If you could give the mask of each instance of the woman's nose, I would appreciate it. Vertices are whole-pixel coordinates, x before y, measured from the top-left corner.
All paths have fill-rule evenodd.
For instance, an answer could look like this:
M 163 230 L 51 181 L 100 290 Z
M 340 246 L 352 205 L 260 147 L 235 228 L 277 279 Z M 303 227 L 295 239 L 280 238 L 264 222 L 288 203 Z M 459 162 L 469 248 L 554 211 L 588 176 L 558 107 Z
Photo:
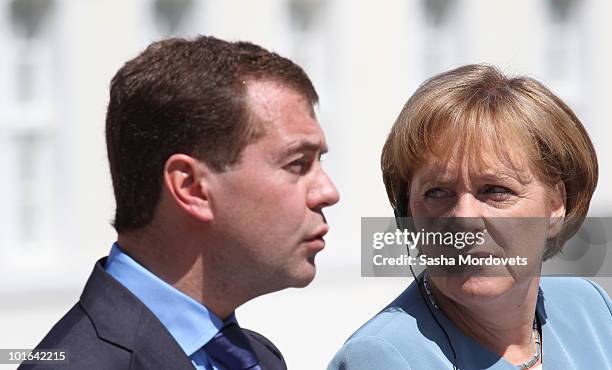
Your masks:
M 457 231 L 477 231 L 483 228 L 483 217 L 485 217 L 483 203 L 471 193 L 464 193 L 458 197 L 455 206 L 450 210 L 450 214 L 447 216 L 454 218 L 453 223 L 454 227 L 461 230 L 455 230 Z

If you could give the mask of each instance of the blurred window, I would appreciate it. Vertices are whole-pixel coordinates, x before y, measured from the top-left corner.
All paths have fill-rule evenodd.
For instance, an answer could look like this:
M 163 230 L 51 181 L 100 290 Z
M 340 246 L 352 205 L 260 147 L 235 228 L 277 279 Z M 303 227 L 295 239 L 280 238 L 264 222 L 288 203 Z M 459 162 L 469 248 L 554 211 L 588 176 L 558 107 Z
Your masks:
M 326 20 L 330 12 L 328 8 L 332 2 L 323 0 L 286 0 L 285 5 L 286 24 L 288 37 L 288 48 L 287 53 L 290 58 L 304 69 L 314 85 L 322 103 L 319 112 L 320 122 L 333 121 L 332 110 L 325 107 L 332 101 L 330 89 L 334 79 L 331 74 L 330 41 Z
M 422 50 L 423 59 L 424 75 L 429 76 L 439 73 L 454 66 L 457 62 L 458 58 L 458 49 L 460 45 L 457 29 L 457 4 L 456 0 L 421 0 L 420 4 L 424 23 Z
M 582 32 L 582 8 L 583 2 L 579 0 L 546 0 L 547 23 L 548 35 L 545 47 L 545 68 L 546 78 L 552 88 L 560 94 L 562 98 L 567 99 L 570 105 L 578 109 L 581 105 L 580 96 L 581 84 L 583 80 L 582 72 L 585 66 L 586 46 Z
M 326 42 L 325 38 L 324 19 L 326 13 L 324 9 L 325 5 L 323 0 L 287 0 L 286 6 L 289 22 L 290 45 L 291 49 L 289 52 L 293 60 L 299 65 L 303 67 L 312 79 L 318 82 L 315 86 L 319 87 L 319 83 L 323 83 L 325 71 Z
M 0 60 L 0 142 L 0 166 L 3 175 L 0 184 L 0 201 L 3 207 L 0 213 L 0 251 L 33 251 L 43 244 L 53 244 L 55 237 L 54 202 L 56 198 L 54 128 L 54 52 L 52 43 L 53 15 L 55 4 L 53 0 L 0 0 L 0 22 L 2 53 Z
M 148 0 L 144 2 L 148 8 L 145 12 L 148 16 L 146 31 L 147 44 L 152 40 L 157 40 L 175 36 L 179 37 L 192 36 L 194 20 L 194 11 L 197 4 L 195 0 Z M 197 1 L 198 3 L 203 1 Z

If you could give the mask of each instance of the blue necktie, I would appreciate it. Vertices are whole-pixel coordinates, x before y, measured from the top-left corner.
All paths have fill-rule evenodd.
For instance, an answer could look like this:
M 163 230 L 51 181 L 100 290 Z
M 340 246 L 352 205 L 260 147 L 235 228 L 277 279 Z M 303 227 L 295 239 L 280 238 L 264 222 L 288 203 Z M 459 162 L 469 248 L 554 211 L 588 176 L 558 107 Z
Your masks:
M 235 322 L 230 322 L 225 324 L 222 328 L 203 348 L 211 358 L 228 370 L 261 370 L 258 360 L 245 334 L 239 326 Z

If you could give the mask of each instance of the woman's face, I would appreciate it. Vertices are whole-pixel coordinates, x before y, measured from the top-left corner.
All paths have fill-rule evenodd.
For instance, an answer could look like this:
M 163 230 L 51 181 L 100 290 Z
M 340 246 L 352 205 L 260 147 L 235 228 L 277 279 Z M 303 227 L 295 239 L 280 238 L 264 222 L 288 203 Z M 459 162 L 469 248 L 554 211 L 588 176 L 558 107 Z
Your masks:
M 543 184 L 520 156 L 516 155 L 512 162 L 490 157 L 486 165 L 475 166 L 467 160 L 451 161 L 429 161 L 416 171 L 411 182 L 408 205 L 417 230 L 459 233 L 483 233 L 485 241 L 479 244 L 475 242 L 461 249 L 431 245 L 421 246 L 421 254 L 438 256 L 443 255 L 452 257 L 459 263 L 458 256 L 469 257 L 469 261 L 484 261 L 490 256 L 501 259 L 516 257 L 524 258 L 516 261 L 527 265 L 513 265 L 509 263 L 495 266 L 477 265 L 467 265 L 447 267 L 427 267 L 434 285 L 446 296 L 456 301 L 499 297 L 519 282 L 539 274 L 546 239 L 558 233 L 561 225 L 559 221 L 565 214 L 564 200 L 565 196 L 562 183 L 555 188 Z

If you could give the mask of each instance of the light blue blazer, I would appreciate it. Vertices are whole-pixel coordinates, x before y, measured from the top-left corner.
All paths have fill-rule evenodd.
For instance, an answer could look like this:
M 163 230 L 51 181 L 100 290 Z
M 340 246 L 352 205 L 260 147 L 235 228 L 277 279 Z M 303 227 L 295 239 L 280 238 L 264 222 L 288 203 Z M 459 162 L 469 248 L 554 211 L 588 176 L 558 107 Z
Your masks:
M 453 354 L 445 336 L 428 311 L 426 305 L 430 307 L 449 336 L 457 356 L 457 369 L 483 369 L 516 370 L 517 368 L 498 355 L 490 351 L 462 332 L 440 311 L 435 310 L 429 301 L 425 302 L 419 293 L 417 285 L 413 282 L 398 298 L 353 334 L 334 357 L 327 370 L 405 370 L 452 369 Z M 604 290 L 594 283 L 584 279 L 565 277 L 542 277 L 536 312 L 542 326 L 543 354 L 543 369 L 558 370 L 612 370 L 612 302 Z

